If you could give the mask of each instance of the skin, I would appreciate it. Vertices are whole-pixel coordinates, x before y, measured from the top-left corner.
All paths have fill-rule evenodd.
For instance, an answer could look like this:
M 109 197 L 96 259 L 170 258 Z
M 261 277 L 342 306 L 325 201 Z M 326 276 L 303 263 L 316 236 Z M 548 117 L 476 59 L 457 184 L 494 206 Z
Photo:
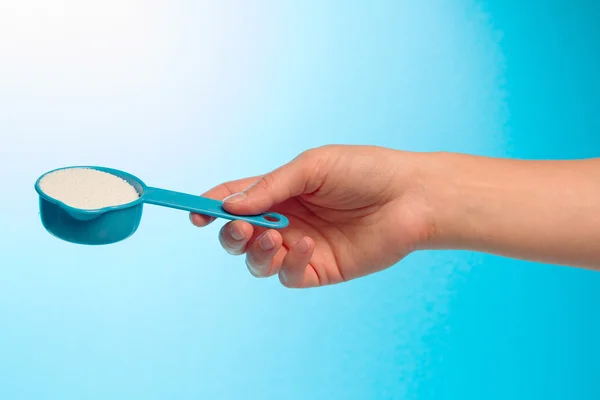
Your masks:
M 242 221 L 233 221 L 224 225 L 219 234 L 220 243 L 229 254 L 245 257 L 249 271 L 256 277 L 269 277 L 277 274 L 283 286 L 294 288 L 305 288 L 335 284 L 377 272 L 393 266 L 413 251 L 431 249 L 464 249 L 535 261 L 579 267 L 600 269 L 600 159 L 565 161 L 531 161 L 500 159 L 449 153 L 413 153 L 372 146 L 354 146 L 330 145 L 306 151 L 288 163 L 261 177 L 253 177 L 224 183 L 203 194 L 208 197 L 224 201 L 224 209 L 236 215 L 250 215 L 272 210 L 286 215 L 291 222 L 287 228 L 277 231 L 256 227 Z M 191 213 L 192 223 L 201 228 L 214 219 Z

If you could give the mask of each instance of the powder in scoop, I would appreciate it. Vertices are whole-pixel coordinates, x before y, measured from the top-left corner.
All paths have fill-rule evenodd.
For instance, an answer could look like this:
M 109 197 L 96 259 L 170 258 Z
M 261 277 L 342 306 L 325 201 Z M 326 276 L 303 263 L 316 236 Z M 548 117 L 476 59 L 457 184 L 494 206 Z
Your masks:
M 69 168 L 52 172 L 44 176 L 39 184 L 40 188 L 45 194 L 74 208 L 91 210 L 130 203 L 138 199 L 139 195 L 135 188 L 123 179 L 112 174 L 89 168 Z

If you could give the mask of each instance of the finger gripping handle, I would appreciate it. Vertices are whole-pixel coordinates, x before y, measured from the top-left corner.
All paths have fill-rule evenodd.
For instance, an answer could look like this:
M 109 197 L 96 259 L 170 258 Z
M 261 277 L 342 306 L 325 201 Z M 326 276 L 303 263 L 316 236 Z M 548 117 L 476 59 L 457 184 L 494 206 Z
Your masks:
M 242 220 L 254 225 L 274 229 L 281 229 L 287 227 L 289 223 L 288 219 L 284 215 L 273 212 L 269 212 L 257 215 L 242 215 L 232 214 L 223 209 L 223 201 L 163 189 L 148 187 L 144 192 L 142 199 L 146 203 L 200 214 L 218 218 L 222 218 L 230 220 Z

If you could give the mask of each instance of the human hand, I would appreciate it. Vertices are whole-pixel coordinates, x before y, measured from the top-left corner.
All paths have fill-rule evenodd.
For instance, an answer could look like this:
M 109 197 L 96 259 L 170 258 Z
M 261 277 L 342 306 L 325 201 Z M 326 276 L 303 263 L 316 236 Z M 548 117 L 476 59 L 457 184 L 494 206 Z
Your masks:
M 232 221 L 224 225 L 219 234 L 220 243 L 227 252 L 233 255 L 246 255 L 246 266 L 255 277 L 267 277 L 278 274 L 282 285 L 294 288 L 304 288 L 335 284 L 379 271 L 393 265 L 428 241 L 431 230 L 428 207 L 422 190 L 418 183 L 418 172 L 416 154 L 371 146 L 355 146 L 329 145 L 306 151 L 290 162 L 261 177 L 254 177 L 224 183 L 206 192 L 204 196 L 224 201 L 224 209 L 239 216 L 274 211 L 286 215 L 290 222 L 288 227 L 279 231 L 257 227 L 243 221 Z M 191 214 L 192 224 L 201 227 L 211 223 L 214 219 L 203 215 Z

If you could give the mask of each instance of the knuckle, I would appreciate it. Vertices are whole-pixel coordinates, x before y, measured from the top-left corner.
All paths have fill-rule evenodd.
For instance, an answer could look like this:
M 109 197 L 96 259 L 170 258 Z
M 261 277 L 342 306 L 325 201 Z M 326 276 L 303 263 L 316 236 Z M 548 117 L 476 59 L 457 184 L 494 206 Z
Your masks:
M 280 278 L 280 282 L 282 285 L 283 286 L 289 289 L 298 289 L 300 286 L 296 283 L 281 279 L 281 276 Z
M 286 273 L 284 269 L 282 269 L 278 275 L 280 283 L 285 287 L 291 289 L 295 288 L 299 288 L 299 286 L 298 281 L 297 283 L 295 279 L 290 279 L 289 275 Z
M 301 172 L 302 178 L 306 183 L 304 192 L 309 193 L 315 192 L 322 186 L 326 179 L 329 171 L 329 166 L 331 165 L 332 155 L 329 147 L 333 148 L 336 146 L 330 145 L 324 146 L 308 150 L 301 154 L 298 159 Z
M 262 176 L 261 176 L 259 180 L 252 186 L 258 187 L 267 191 L 271 190 L 270 189 L 273 185 L 274 180 L 272 174 L 266 174 Z
M 282 286 L 283 286 L 287 288 L 293 288 L 293 287 L 289 281 L 282 276 L 282 274 L 279 274 L 279 280 Z
M 222 186 L 224 189 L 225 197 L 236 193 L 236 188 L 233 181 L 230 181 L 223 183 Z
M 226 252 L 232 255 L 240 255 L 244 253 L 245 249 L 245 242 L 239 243 L 232 243 L 232 240 L 225 234 L 222 229 L 219 235 L 219 240 L 220 244 Z
M 302 165 L 306 166 L 311 165 L 321 158 L 323 157 L 323 147 L 318 147 L 316 148 L 312 148 L 307 150 L 303 152 L 298 155 L 297 160 Z
M 306 150 L 302 153 L 301 152 L 301 156 L 312 157 L 318 156 L 327 151 L 332 145 L 323 145 L 321 146 L 313 147 Z
M 261 265 L 256 263 L 253 257 L 249 252 L 246 256 L 245 263 L 247 268 L 252 275 L 257 278 L 262 278 L 266 277 L 266 274 L 264 270 L 265 269 L 260 266 Z
M 249 251 L 246 255 L 246 263 L 247 267 L 254 269 L 258 269 L 261 264 L 261 260 L 260 259 L 256 257 L 256 255 L 253 251 Z
M 235 255 L 236 256 L 242 255 L 244 252 L 244 246 L 239 246 L 235 247 L 230 245 L 223 245 L 224 249 L 231 255 Z
M 300 158 L 307 161 L 315 161 L 329 157 L 331 154 L 340 150 L 340 146 L 333 144 L 323 145 L 318 147 L 314 147 L 306 150 L 299 155 L 299 159 Z
M 256 276 L 255 269 L 254 265 L 252 263 L 248 254 L 247 253 L 245 260 L 245 264 L 249 272 L 254 276 Z
M 246 253 L 246 264 L 254 269 L 258 269 L 266 274 L 269 270 L 272 263 L 273 257 L 263 251 L 256 248 L 257 247 L 251 246 Z

